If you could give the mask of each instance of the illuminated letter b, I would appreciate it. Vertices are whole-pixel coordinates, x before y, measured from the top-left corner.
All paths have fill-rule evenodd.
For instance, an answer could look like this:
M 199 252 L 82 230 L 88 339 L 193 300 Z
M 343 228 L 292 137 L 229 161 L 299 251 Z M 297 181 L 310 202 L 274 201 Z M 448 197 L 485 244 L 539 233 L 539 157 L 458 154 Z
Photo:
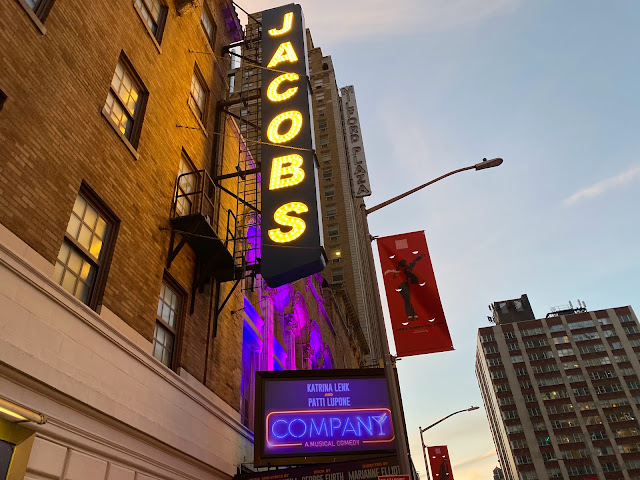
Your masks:
M 272 165 L 269 189 L 272 190 L 293 186 L 298 184 L 303 181 L 305 175 L 304 171 L 301 167 L 303 163 L 303 158 L 299 155 L 294 154 L 275 158 L 274 157 Z

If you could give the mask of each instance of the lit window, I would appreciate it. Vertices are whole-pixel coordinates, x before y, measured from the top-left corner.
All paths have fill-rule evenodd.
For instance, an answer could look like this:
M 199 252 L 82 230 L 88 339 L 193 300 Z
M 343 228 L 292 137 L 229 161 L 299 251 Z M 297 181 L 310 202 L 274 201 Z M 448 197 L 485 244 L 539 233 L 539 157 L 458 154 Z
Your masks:
M 329 257 L 330 261 L 333 263 L 339 263 L 341 259 L 341 255 L 342 255 L 340 246 L 334 246 L 330 248 Z
M 54 280 L 75 297 L 92 308 L 96 308 L 100 300 L 97 286 L 103 283 L 107 269 L 106 264 L 115 233 L 116 218 L 99 203 L 87 189 L 83 188 L 76 199 L 58 256 L 54 272 Z
M 167 7 L 163 6 L 158 0 L 136 0 L 135 3 L 136 10 L 153 36 L 159 43 L 161 40 L 167 11 Z
M 193 172 L 195 171 L 185 152 L 183 151 L 180 161 L 177 182 L 176 209 L 176 215 L 181 216 L 192 214 L 192 208 L 193 194 L 196 189 L 197 175 Z
M 211 14 L 207 6 L 203 5 L 201 17 L 201 24 L 206 36 L 208 41 L 212 48 L 214 48 L 215 43 L 216 27 Z
M 26 4 L 30 7 L 41 22 L 44 22 L 55 0 L 25 0 Z
M 191 85 L 189 101 L 188 102 L 199 120 L 204 121 L 208 92 L 205 87 L 205 83 L 196 65 L 193 73 Z
M 181 309 L 182 300 L 177 291 L 169 286 L 166 281 L 163 281 L 158 304 L 153 342 L 153 356 L 169 368 L 173 368 L 175 363 L 175 351 L 177 332 Z
M 128 67 L 125 60 L 122 56 L 118 62 L 111 84 L 104 109 L 105 115 L 112 121 L 116 129 L 134 146 L 136 146 L 143 115 L 146 93 L 142 88 L 140 83 L 132 69 Z

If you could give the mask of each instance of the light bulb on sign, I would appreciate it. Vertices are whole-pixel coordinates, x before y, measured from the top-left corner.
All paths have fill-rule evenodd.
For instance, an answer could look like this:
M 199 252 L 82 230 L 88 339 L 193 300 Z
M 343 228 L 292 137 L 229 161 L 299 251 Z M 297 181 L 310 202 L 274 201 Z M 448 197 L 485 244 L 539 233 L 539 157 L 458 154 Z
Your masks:
M 291 42 L 283 42 L 278 48 L 266 68 L 272 68 L 280 64 L 285 62 L 294 63 L 298 61 L 298 57 L 293 48 Z
M 300 78 L 298 74 L 294 73 L 286 73 L 275 78 L 270 84 L 267 91 L 267 98 L 273 102 L 280 102 L 288 99 L 292 97 L 298 91 L 298 87 L 292 87 L 288 89 L 282 93 L 278 93 L 277 90 L 281 83 L 285 81 L 296 81 Z
M 278 144 L 287 142 L 294 138 L 301 131 L 303 119 L 301 113 L 297 111 L 287 111 L 276 116 L 270 123 L 267 130 L 267 136 L 271 143 Z M 280 125 L 287 120 L 291 120 L 291 125 L 287 133 L 281 136 L 278 132 Z
M 268 30 L 269 36 L 280 36 L 290 31 L 292 26 L 293 12 L 289 12 L 284 15 L 282 28 L 280 29 L 273 28 Z
M 274 219 L 277 224 L 287 227 L 292 227 L 289 231 L 285 233 L 279 228 L 269 230 L 268 234 L 272 241 L 279 243 L 288 243 L 300 237 L 304 232 L 306 228 L 306 224 L 301 218 L 290 215 L 291 211 L 297 214 L 305 213 L 309 211 L 308 207 L 303 202 L 290 202 L 277 209 L 274 214 Z
M 293 154 L 285 156 L 274 158 L 272 164 L 269 190 L 274 190 L 288 187 L 296 185 L 302 182 L 305 177 L 305 171 L 302 169 L 303 159 L 300 155 Z

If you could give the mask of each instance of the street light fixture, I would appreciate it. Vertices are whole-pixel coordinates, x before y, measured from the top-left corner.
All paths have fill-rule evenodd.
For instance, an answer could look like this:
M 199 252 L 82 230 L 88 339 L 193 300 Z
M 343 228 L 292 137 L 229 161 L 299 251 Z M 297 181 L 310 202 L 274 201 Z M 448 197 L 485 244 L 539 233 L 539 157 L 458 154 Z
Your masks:
M 427 477 L 427 480 L 430 480 L 430 476 L 425 443 L 424 444 L 423 433 L 433 427 L 454 415 L 479 409 L 480 408 L 476 406 L 472 406 L 467 409 L 463 409 L 452 413 L 446 416 L 434 423 L 424 428 L 419 427 L 421 440 L 424 459 Z M 500 159 L 494 159 L 497 160 L 502 160 Z M 488 167 L 482 167 L 485 168 L 490 168 Z
M 378 338 L 382 349 L 383 365 L 390 401 L 392 421 L 397 441 L 397 453 L 401 473 L 411 475 L 412 471 L 409 454 L 408 443 L 401 405 L 399 383 L 395 374 L 394 359 L 390 353 L 387 334 L 383 316 L 378 315 Z M 366 238 L 375 239 L 371 236 L 368 225 L 367 215 L 451 175 L 471 169 L 480 170 L 498 166 L 503 163 L 503 158 L 495 158 L 488 161 L 485 157 L 482 162 L 450 172 L 371 208 L 366 209 L 363 202 L 362 207 Z M 367 251 L 371 265 L 374 265 L 373 251 L 371 247 Z M 479 407 L 471 407 L 472 410 Z M 435 424 L 427 428 L 432 428 Z
M 452 171 L 415 188 L 401 194 L 386 201 L 365 210 L 365 214 L 369 214 L 374 212 L 411 194 L 416 192 L 436 182 L 454 174 L 473 169 L 477 171 L 499 166 L 503 163 L 503 158 L 495 158 L 488 161 L 485 157 L 482 162 L 466 167 Z

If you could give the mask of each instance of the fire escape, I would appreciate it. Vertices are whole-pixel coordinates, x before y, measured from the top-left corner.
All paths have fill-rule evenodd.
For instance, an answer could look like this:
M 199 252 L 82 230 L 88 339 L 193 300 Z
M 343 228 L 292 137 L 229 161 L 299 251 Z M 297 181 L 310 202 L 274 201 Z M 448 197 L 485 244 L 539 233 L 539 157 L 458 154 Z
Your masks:
M 243 60 L 232 76 L 238 89 L 229 88 L 226 100 L 218 102 L 216 116 L 218 120 L 217 134 L 219 147 L 215 153 L 219 164 L 228 167 L 230 155 L 237 155 L 234 171 L 220 171 L 214 176 L 206 170 L 181 172 L 176 180 L 170 218 L 171 232 L 167 268 L 171 266 L 173 261 L 185 245 L 189 245 L 196 257 L 191 294 L 191 310 L 193 314 L 196 292 L 204 293 L 204 288 L 212 279 L 216 286 L 214 315 L 216 319 L 237 288 L 253 291 L 256 286 L 260 264 L 260 127 L 260 84 L 259 53 L 260 23 L 253 22 L 247 29 L 249 38 L 239 39 L 224 50 L 231 58 L 240 56 Z M 220 302 L 220 283 L 234 282 L 225 298 Z M 234 137 L 239 149 L 231 153 L 228 138 Z M 235 54 L 232 49 L 241 46 L 244 55 Z M 251 56 L 247 57 L 251 45 L 256 47 Z M 232 198 L 235 202 L 223 201 L 223 195 Z

